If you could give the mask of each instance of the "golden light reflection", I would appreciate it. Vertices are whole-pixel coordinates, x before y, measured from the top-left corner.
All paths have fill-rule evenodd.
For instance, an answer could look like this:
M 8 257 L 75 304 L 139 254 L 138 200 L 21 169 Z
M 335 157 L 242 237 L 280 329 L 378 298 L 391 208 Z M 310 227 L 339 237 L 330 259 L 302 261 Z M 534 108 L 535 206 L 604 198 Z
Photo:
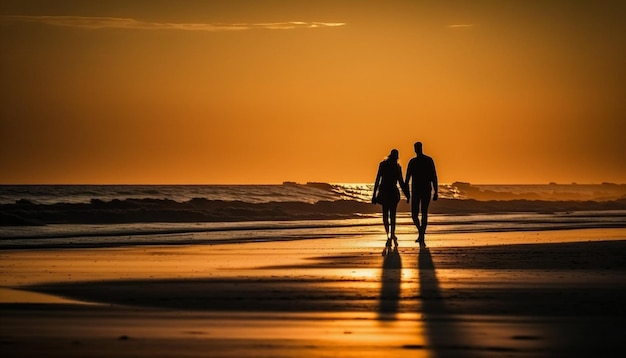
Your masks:
M 380 274 L 380 270 L 378 269 L 354 269 L 350 270 L 350 276 L 355 279 L 364 279 L 370 281 L 378 278 Z
M 95 304 L 92 303 L 69 299 L 52 295 L 16 289 L 0 288 L 0 303 L 39 304 Z

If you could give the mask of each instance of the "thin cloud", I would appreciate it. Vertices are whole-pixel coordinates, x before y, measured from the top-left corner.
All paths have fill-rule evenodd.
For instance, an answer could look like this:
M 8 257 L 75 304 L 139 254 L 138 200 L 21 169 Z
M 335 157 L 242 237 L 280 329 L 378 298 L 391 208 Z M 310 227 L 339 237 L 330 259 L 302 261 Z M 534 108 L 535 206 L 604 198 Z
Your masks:
M 64 16 L 1 16 L 0 21 L 6 23 L 13 23 L 17 22 L 30 23 L 38 23 L 53 26 L 68 27 L 86 29 L 118 29 L 141 30 L 167 30 L 200 31 L 216 32 L 221 31 L 237 31 L 257 29 L 283 30 L 305 28 L 323 28 L 345 26 L 347 23 L 311 22 L 303 22 L 299 21 L 285 22 L 261 23 L 243 23 L 227 24 L 217 23 L 213 24 L 209 23 L 169 23 L 141 21 L 130 18 L 102 17 Z
M 452 25 L 448 25 L 449 28 L 472 28 L 476 26 L 475 24 L 454 24 Z

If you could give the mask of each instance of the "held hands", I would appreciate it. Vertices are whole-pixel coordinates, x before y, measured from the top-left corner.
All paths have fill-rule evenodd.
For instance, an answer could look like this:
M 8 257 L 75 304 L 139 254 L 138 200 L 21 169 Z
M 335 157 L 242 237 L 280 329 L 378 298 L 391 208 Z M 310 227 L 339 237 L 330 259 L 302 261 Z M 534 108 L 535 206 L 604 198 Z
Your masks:
M 410 192 L 408 184 L 404 182 L 401 182 L 400 184 L 401 188 L 407 199 L 407 204 L 410 200 Z

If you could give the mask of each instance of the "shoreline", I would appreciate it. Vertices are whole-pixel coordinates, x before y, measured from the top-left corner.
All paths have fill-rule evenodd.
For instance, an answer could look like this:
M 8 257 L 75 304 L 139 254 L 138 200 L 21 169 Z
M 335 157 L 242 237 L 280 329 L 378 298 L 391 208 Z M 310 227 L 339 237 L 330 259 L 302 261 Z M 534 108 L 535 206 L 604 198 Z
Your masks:
M 42 226 L 3 226 L 0 235 L 0 250 L 58 248 L 96 248 L 153 245 L 223 244 L 280 241 L 310 239 L 363 234 L 369 235 L 381 232 L 381 214 L 372 214 L 350 219 L 227 222 L 211 223 L 151 223 L 105 224 L 101 225 L 91 224 L 54 224 Z M 429 233 L 436 235 L 442 234 L 449 235 L 492 233 L 554 231 L 588 229 L 626 229 L 626 210 L 614 211 L 586 212 L 540 214 L 536 213 L 509 213 L 477 215 L 435 214 L 430 216 Z M 398 213 L 397 232 L 401 235 L 415 230 L 409 213 Z

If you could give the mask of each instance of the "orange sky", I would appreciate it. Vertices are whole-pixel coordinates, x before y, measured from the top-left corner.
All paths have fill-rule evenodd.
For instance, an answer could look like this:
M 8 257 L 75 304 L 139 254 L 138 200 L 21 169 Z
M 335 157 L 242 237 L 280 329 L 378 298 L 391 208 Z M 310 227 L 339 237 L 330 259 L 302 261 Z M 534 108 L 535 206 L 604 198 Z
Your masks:
M 0 183 L 208 183 L 279 183 L 283 181 L 373 182 L 378 162 L 397 147 L 403 167 L 413 154 L 412 145 L 415 140 L 424 141 L 424 151 L 435 159 L 441 182 L 468 181 L 475 183 L 626 182 L 626 35 L 626 1 L 251 1 L 135 1 L 4 1 L 0 6 Z

